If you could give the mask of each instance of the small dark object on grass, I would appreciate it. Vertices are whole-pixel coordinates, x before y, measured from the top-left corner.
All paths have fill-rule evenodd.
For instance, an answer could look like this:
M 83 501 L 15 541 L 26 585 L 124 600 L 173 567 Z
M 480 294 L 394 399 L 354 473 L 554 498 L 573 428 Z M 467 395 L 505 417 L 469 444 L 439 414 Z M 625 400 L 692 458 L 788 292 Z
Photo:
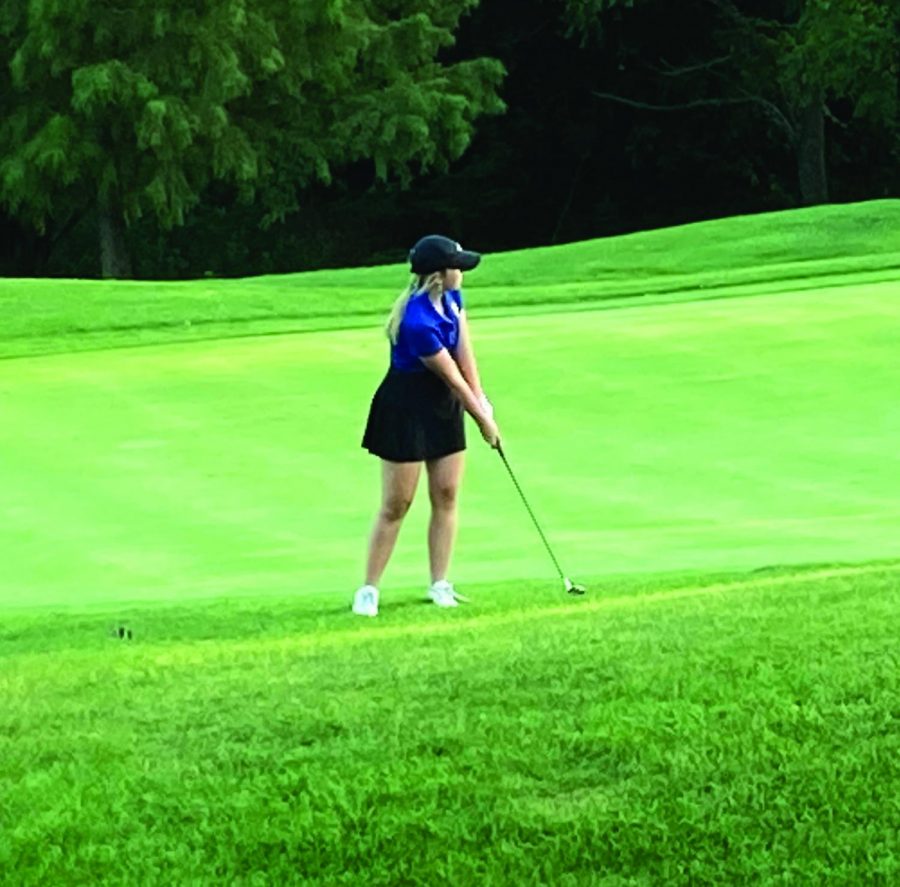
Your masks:
M 133 637 L 133 633 L 131 629 L 124 626 L 119 626 L 115 633 L 120 639 L 126 639 L 131 640 Z

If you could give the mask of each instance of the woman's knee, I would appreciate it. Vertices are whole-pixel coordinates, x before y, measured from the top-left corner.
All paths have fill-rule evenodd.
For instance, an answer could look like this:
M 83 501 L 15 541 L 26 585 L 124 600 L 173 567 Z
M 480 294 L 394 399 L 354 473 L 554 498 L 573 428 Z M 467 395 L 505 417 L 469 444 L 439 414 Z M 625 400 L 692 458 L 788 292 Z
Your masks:
M 397 522 L 403 519 L 409 510 L 412 502 L 411 497 L 394 495 L 387 498 L 384 502 L 381 509 L 381 515 L 383 519 L 389 522 Z
M 456 507 L 458 491 L 458 486 L 454 484 L 440 484 L 432 484 L 429 491 L 431 503 L 433 508 L 443 510 L 450 510 Z

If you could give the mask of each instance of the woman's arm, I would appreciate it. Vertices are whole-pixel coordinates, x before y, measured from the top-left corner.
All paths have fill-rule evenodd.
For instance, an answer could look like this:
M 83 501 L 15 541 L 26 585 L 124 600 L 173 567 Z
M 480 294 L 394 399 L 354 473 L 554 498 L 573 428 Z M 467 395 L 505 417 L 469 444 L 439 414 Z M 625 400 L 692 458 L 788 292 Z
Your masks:
M 498 429 L 481 398 L 476 397 L 470 385 L 464 377 L 457 363 L 444 347 L 435 354 L 419 358 L 427 368 L 441 377 L 459 398 L 467 412 L 469 412 L 478 424 L 485 439 L 492 446 L 496 447 L 500 440 Z
M 456 361 L 463 377 L 476 397 L 480 402 L 484 395 L 481 384 L 470 336 L 465 309 L 459 311 L 459 340 L 456 355 Z

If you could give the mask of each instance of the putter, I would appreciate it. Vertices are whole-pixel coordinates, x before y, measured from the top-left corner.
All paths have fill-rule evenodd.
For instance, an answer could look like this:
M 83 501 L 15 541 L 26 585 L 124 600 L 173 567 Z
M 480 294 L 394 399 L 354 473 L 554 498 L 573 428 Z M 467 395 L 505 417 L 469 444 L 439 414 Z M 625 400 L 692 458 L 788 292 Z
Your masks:
M 584 586 L 572 582 L 563 572 L 531 508 L 528 503 L 499 442 L 496 448 L 530 516 L 563 582 L 566 592 L 572 595 L 584 595 L 586 590 Z

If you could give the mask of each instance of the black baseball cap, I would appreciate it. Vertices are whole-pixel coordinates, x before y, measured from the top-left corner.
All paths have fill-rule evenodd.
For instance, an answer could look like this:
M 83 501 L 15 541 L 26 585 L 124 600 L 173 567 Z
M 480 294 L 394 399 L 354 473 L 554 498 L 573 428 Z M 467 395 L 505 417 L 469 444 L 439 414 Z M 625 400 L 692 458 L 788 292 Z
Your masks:
M 438 235 L 429 235 L 419 240 L 410 251 L 409 256 L 412 273 L 423 275 L 449 268 L 467 271 L 475 268 L 481 260 L 481 255 L 475 252 L 463 250 L 459 243 L 449 238 Z

